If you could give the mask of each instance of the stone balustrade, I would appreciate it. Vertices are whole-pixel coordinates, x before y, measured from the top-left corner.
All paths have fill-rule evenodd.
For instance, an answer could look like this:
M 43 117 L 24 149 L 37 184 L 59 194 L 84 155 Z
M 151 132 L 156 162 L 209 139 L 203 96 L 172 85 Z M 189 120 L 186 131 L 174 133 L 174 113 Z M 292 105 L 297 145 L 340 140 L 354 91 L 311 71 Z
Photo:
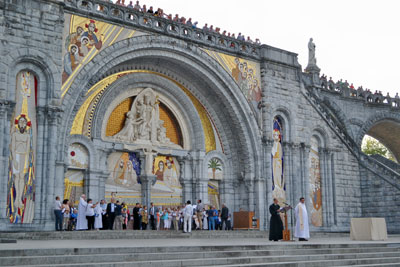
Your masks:
M 199 28 L 194 28 L 188 25 L 152 15 L 153 14 L 145 13 L 127 7 L 118 5 L 104 0 L 64 0 L 66 10 L 73 13 L 96 18 L 100 18 L 111 23 L 117 23 L 145 30 L 151 32 L 164 34 L 176 38 L 210 47 L 216 48 L 220 50 L 242 55 L 256 59 L 260 59 L 260 45 L 235 39 L 215 32 L 206 31 Z
M 398 92 L 395 97 L 390 97 L 388 93 L 385 97 L 380 91 L 373 93 L 367 89 L 363 89 L 361 86 L 356 89 L 348 84 L 347 81 L 343 82 L 339 81 L 335 83 L 331 79 L 327 81 L 327 77 L 323 75 L 320 78 L 320 88 L 327 91 L 331 92 L 336 93 L 342 96 L 356 99 L 360 99 L 365 101 L 365 103 L 371 104 L 375 104 L 386 105 L 391 107 L 400 108 L 400 98 Z

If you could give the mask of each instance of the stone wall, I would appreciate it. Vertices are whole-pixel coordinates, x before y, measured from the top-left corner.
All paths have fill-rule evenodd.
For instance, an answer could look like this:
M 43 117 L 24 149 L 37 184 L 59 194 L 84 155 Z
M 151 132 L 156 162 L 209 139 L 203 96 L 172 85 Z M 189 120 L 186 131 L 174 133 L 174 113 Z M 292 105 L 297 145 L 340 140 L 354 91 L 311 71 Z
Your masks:
M 51 207 L 53 201 L 54 181 L 45 177 L 54 177 L 56 161 L 54 155 L 57 148 L 55 137 L 57 133 L 57 126 L 60 122 L 59 117 L 60 111 L 58 107 L 60 96 L 62 64 L 61 46 L 63 23 L 63 8 L 59 1 L 39 1 L 15 0 L 13 1 L 0 1 L 0 8 L 2 15 L 0 19 L 0 100 L 4 109 L 0 112 L 1 130 L 0 155 L 1 159 L 0 166 L 0 178 L 1 195 L 0 202 L 1 224 L 0 228 L 9 230 L 28 229 L 32 230 L 39 229 L 49 229 L 53 225 Z M 38 125 L 36 164 L 36 194 L 34 223 L 29 225 L 14 225 L 7 223 L 8 219 L 5 218 L 7 196 L 8 164 L 10 137 L 10 129 L 12 118 L 13 106 L 15 102 L 16 74 L 23 70 L 31 71 L 36 77 L 38 81 L 37 119 Z

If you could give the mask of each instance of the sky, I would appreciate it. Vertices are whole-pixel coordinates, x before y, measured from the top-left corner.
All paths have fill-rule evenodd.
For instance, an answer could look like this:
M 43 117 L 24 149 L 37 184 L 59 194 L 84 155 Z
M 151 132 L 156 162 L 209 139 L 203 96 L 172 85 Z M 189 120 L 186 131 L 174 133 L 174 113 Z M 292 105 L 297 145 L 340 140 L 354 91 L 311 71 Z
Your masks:
M 316 46 L 317 65 L 321 68 L 321 72 L 336 81 L 340 79 L 346 80 L 357 87 L 360 85 L 373 91 L 378 90 L 384 93 L 389 92 L 391 96 L 400 91 L 400 85 L 396 77 L 400 77 L 400 15 L 400 0 L 308 0 L 249 0 L 245 1 L 233 0 L 203 0 L 199 1 L 187 0 L 148 0 L 140 1 L 140 5 L 153 6 L 156 10 L 159 6 L 168 14 L 183 16 L 199 22 L 200 28 L 206 23 L 235 34 L 241 32 L 253 39 L 259 38 L 262 43 L 297 53 L 299 62 L 304 70 L 307 64 L 308 56 L 307 42 L 311 36 Z

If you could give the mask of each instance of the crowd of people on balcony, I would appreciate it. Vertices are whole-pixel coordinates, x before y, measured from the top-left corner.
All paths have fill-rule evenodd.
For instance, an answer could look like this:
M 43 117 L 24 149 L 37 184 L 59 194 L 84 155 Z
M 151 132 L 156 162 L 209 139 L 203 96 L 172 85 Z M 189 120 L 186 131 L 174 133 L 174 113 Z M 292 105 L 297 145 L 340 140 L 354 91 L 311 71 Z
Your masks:
M 194 29 L 198 28 L 198 21 L 192 21 L 192 17 L 187 19 L 185 17 L 181 17 L 177 14 L 174 15 L 165 13 L 163 9 L 159 8 L 156 11 L 152 6 L 148 7 L 145 4 L 141 6 L 138 0 L 134 5 L 133 1 L 129 1 L 123 0 L 117 0 L 115 3 L 117 5 L 128 7 L 140 12 L 147 13 L 157 17 L 168 19 L 175 22 L 184 24 L 193 28 Z M 206 23 L 202 28 L 204 31 L 218 34 L 241 41 L 259 45 L 262 44 L 258 38 L 254 40 L 247 36 L 247 39 L 244 34 L 240 33 L 236 36 L 235 33 L 231 33 L 226 31 L 227 30 L 222 30 L 218 27 L 214 27 L 214 25 L 209 25 Z M 113 0 L 103 0 L 108 1 L 114 3 Z
M 320 78 L 320 84 L 322 88 L 330 91 L 337 92 L 344 96 L 358 98 L 363 99 L 367 102 L 372 103 L 377 103 L 388 104 L 395 107 L 400 107 L 400 97 L 397 92 L 394 98 L 389 95 L 389 93 L 383 95 L 382 91 L 375 90 L 374 92 L 367 88 L 364 89 L 363 86 L 360 86 L 356 89 L 354 85 L 346 80 L 344 81 L 341 79 L 336 82 L 333 81 L 332 77 L 327 78 L 327 76 L 323 74 Z
M 231 216 L 227 207 L 223 204 L 222 209 L 218 209 L 214 206 L 210 205 L 204 205 L 201 200 L 197 200 L 196 205 L 192 205 L 188 200 L 185 206 L 161 206 L 157 207 L 151 203 L 149 207 L 137 203 L 131 210 L 127 204 L 113 198 L 108 204 L 104 199 L 99 202 L 94 203 L 92 199 L 86 199 L 86 195 L 82 195 L 80 199 L 78 207 L 75 207 L 72 202 L 67 199 L 61 202 L 57 195 L 54 208 L 55 220 L 55 231 L 61 231 L 84 230 L 125 230 L 129 229 L 136 230 L 171 230 L 187 232 L 194 230 L 232 230 Z

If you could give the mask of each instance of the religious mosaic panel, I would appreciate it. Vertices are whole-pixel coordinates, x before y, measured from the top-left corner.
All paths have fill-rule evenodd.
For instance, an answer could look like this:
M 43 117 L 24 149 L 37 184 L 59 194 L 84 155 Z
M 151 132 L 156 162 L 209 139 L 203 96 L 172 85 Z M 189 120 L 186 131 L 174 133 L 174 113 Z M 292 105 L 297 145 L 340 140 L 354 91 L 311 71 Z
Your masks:
M 318 227 L 322 226 L 323 222 L 322 213 L 322 203 L 321 180 L 320 164 L 319 151 L 319 142 L 315 137 L 311 137 L 311 147 L 309 157 L 310 170 L 309 171 L 309 197 L 313 205 L 310 213 L 311 215 L 311 222 L 314 226 Z
M 124 202 L 131 206 L 137 202 L 141 202 L 141 183 L 139 178 L 141 165 L 136 153 L 130 152 L 115 152 L 110 154 L 108 158 L 108 169 L 110 173 L 105 185 L 106 197 L 108 201 L 113 197 L 118 199 L 122 202 Z
M 260 116 L 259 104 L 261 100 L 261 83 L 260 68 L 260 64 L 256 62 L 232 56 L 222 53 L 204 49 L 208 54 L 212 57 L 232 76 L 247 99 L 253 111 L 256 115 Z
M 135 36 L 143 35 L 145 33 L 130 29 L 125 28 L 99 21 L 66 13 L 64 17 L 65 21 L 63 36 L 63 67 L 64 65 L 62 76 L 62 97 L 67 92 L 73 81 L 83 67 L 95 57 L 99 52 L 117 42 Z
M 219 181 L 215 180 L 210 180 L 208 183 L 208 205 L 215 206 L 217 210 L 218 209 L 220 208 L 220 202 L 219 185 Z
M 73 203 L 74 205 L 78 205 L 80 196 L 84 193 L 84 178 L 85 172 L 84 170 L 70 169 L 65 173 L 64 184 L 64 199 L 69 199 L 70 203 Z
M 179 181 L 180 169 L 179 163 L 175 157 L 164 156 L 159 156 L 155 157 L 153 167 L 153 172 L 156 176 L 156 183 L 152 186 L 151 191 L 151 200 L 155 205 L 170 206 L 177 206 L 182 204 L 182 187 Z
M 12 118 L 10 130 L 10 148 L 8 174 L 7 197 L 7 216 L 11 223 L 32 223 L 34 216 L 35 188 L 35 166 L 37 127 L 36 117 L 37 95 L 37 81 L 35 76 L 30 71 L 21 71 L 16 78 L 16 103 Z
M 273 145 L 271 153 L 272 171 L 272 194 L 273 198 L 277 198 L 281 206 L 286 200 L 286 188 L 284 174 L 284 158 L 282 144 L 282 135 L 283 131 L 281 119 L 279 117 L 275 117 L 273 123 Z
M 222 180 L 223 176 L 223 167 L 221 161 L 217 158 L 213 158 L 209 160 L 208 165 L 208 178 L 211 180 Z

